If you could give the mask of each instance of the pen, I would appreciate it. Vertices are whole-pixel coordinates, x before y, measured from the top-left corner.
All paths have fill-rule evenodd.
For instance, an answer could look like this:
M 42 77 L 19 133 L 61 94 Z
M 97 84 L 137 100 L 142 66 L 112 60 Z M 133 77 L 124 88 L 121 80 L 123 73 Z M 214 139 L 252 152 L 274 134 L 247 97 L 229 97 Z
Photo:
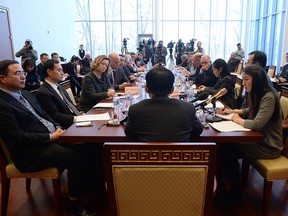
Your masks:
M 104 125 L 105 127 L 106 123 L 103 124 L 98 127 L 98 130 L 100 130 Z

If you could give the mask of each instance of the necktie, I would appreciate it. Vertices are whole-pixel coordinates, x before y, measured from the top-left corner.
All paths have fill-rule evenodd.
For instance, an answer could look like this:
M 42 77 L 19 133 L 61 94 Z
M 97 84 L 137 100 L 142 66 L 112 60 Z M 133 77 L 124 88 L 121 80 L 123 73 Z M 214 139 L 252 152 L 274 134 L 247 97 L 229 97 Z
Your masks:
M 59 86 L 57 86 L 57 88 L 59 91 L 59 92 L 63 99 L 66 105 L 72 113 L 73 113 L 78 116 L 79 115 L 80 115 L 79 111 L 77 109 L 69 100 L 65 95 L 62 88 Z
M 38 115 L 34 109 L 28 101 L 20 94 L 20 102 L 32 113 L 37 117 L 39 121 L 41 121 L 42 124 L 46 126 L 50 133 L 51 133 L 55 132 L 55 128 L 53 124 L 49 121 L 45 119 Z
M 117 84 L 116 79 L 116 73 L 113 69 L 112 75 L 113 73 L 113 84 L 116 85 Z

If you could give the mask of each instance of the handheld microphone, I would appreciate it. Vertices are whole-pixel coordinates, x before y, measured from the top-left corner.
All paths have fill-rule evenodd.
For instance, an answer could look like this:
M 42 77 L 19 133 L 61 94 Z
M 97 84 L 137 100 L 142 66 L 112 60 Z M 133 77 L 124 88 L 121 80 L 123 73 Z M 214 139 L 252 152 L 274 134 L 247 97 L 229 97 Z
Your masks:
M 192 103 L 197 101 L 200 100 L 204 100 L 208 98 L 209 94 L 208 92 L 204 92 L 202 93 L 196 98 L 195 98 L 189 102 L 193 102 Z
M 210 98 L 205 101 L 202 101 L 204 102 L 197 104 L 199 103 L 195 103 L 194 106 L 196 108 L 200 106 L 203 107 L 211 103 L 211 102 L 215 103 L 217 99 L 218 99 L 222 96 L 226 94 L 227 92 L 226 88 L 224 88 L 222 89 Z

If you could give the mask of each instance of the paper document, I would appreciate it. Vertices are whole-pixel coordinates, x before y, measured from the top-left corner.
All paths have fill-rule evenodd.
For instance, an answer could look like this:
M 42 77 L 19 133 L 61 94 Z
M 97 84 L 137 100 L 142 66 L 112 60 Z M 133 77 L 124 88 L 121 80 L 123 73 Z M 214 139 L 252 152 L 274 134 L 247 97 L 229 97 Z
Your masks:
M 113 103 L 98 103 L 92 108 L 112 108 L 113 107 Z
M 99 114 L 89 114 L 77 116 L 76 121 L 77 122 L 90 121 L 105 120 L 109 120 L 110 118 L 109 113 L 108 115 L 108 111 L 107 113 Z
M 231 114 L 215 114 L 216 116 L 226 120 L 232 120 L 232 115 L 233 117 L 234 113 L 229 113 Z
M 242 126 L 232 121 L 223 121 L 219 122 L 209 123 L 212 127 L 220 132 L 224 132 L 241 131 L 252 131 L 249 129 L 245 128 Z

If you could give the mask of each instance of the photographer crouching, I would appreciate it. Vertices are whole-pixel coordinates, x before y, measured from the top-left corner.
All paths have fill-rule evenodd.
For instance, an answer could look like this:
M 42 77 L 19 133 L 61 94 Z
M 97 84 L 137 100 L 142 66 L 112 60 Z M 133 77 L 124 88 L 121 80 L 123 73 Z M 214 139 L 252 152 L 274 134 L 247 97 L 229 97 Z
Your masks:
M 35 61 L 38 59 L 38 55 L 37 51 L 33 49 L 33 45 L 31 40 L 30 39 L 26 39 L 25 43 L 22 49 L 21 49 L 14 55 L 17 57 L 21 57 L 21 62 L 23 63 L 25 59 L 29 58 Z

